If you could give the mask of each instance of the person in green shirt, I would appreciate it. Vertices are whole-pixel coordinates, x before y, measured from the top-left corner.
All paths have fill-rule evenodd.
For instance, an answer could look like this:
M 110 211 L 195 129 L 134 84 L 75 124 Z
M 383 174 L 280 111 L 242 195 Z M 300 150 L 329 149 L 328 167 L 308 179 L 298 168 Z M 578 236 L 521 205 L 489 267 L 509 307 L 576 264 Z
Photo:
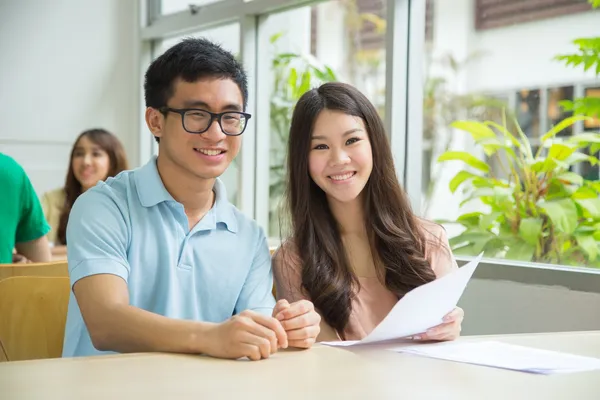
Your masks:
M 0 152 L 0 264 L 11 263 L 16 260 L 12 250 L 16 249 L 17 254 L 32 262 L 47 262 L 51 260 L 51 253 L 46 235 L 50 228 L 45 219 L 39 200 L 29 179 L 23 168 L 12 158 Z

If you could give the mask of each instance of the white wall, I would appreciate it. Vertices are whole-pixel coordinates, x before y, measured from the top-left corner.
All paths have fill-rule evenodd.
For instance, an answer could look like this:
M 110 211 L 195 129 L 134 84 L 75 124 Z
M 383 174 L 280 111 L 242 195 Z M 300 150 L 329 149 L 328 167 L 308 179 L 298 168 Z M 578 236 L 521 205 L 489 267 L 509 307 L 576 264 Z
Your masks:
M 558 54 L 574 52 L 575 46 L 571 43 L 574 38 L 600 36 L 600 9 L 592 12 L 574 14 L 501 28 L 472 32 L 468 49 L 472 51 L 483 51 L 485 55 L 469 66 L 468 70 L 467 91 L 499 91 L 532 87 L 570 84 L 594 80 L 594 74 L 591 70 L 585 73 L 582 68 L 565 67 L 564 63 L 552 60 Z
M 115 133 L 124 144 L 132 166 L 138 165 L 139 123 L 139 56 L 136 50 L 138 46 L 138 2 L 134 0 L 111 0 L 91 1 L 69 0 L 15 0 L 0 2 L 0 102 L 0 151 L 13 157 L 24 166 L 38 193 L 63 185 L 71 147 L 76 136 L 83 130 L 94 127 L 103 127 Z

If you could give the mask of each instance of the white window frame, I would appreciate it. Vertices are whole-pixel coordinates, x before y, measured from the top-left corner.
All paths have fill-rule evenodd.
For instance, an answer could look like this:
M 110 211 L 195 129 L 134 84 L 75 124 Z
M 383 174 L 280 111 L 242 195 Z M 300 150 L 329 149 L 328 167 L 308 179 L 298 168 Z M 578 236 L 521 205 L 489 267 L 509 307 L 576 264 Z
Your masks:
M 250 95 L 248 109 L 253 116 L 244 136 L 240 159 L 240 189 L 239 208 L 258 222 L 264 228 L 268 227 L 269 203 L 269 134 L 269 89 L 269 62 L 259 57 L 268 41 L 264 36 L 262 27 L 269 14 L 318 3 L 324 0 L 224 0 L 202 6 L 194 14 L 187 10 L 165 15 L 160 14 L 160 0 L 140 0 L 141 27 L 139 36 L 142 43 L 140 56 L 142 71 L 146 68 L 152 58 L 152 48 L 156 42 L 167 38 L 235 23 L 240 23 L 240 55 L 248 73 Z M 419 204 L 420 194 L 420 175 L 422 156 L 417 152 L 412 152 L 408 158 L 406 148 L 414 148 L 421 144 L 422 108 L 413 100 L 422 98 L 421 75 L 421 50 L 423 46 L 425 26 L 425 2 L 421 0 L 388 0 L 386 55 L 386 123 L 399 179 L 409 192 L 414 205 Z M 156 151 L 156 147 L 146 129 L 142 119 L 140 138 L 140 162 L 150 158 Z M 409 179 L 406 171 L 411 171 Z
M 140 60 L 141 83 L 146 69 L 152 59 L 153 44 L 162 39 L 234 23 L 240 23 L 240 55 L 248 73 L 250 95 L 248 109 L 253 115 L 250 125 L 245 133 L 241 153 L 239 208 L 263 227 L 268 228 L 269 186 L 269 89 L 269 61 L 259 57 L 268 41 L 263 32 L 265 15 L 318 3 L 324 0 L 224 0 L 201 6 L 194 15 L 188 9 L 164 16 L 160 12 L 161 0 L 140 0 L 139 56 Z M 424 0 L 387 0 L 386 67 L 386 114 L 385 123 L 389 136 L 399 181 L 408 193 L 415 212 L 420 214 L 423 147 L 422 131 L 423 117 L 422 102 L 423 98 L 422 71 L 426 5 Z M 599 275 L 600 271 L 576 268 L 527 263 L 518 263 L 508 260 L 487 260 L 484 264 L 500 264 L 508 268 L 520 267 L 554 271 L 558 268 L 568 274 Z M 143 91 L 140 89 L 141 122 L 139 151 L 141 164 L 157 151 L 154 141 L 146 128 L 143 116 Z M 584 86 L 576 84 L 578 92 Z M 276 244 L 279 238 L 273 238 L 272 243 Z M 486 275 L 486 279 L 493 279 L 492 275 Z M 502 279 L 499 274 L 495 279 Z

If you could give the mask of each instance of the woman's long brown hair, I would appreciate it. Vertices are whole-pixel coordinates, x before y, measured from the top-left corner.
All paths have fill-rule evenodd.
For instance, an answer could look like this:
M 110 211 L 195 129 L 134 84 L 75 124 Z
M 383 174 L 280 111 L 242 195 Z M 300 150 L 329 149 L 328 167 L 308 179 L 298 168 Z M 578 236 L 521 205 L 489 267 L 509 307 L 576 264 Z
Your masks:
M 66 245 L 66 231 L 69 215 L 73 205 L 82 192 L 82 184 L 76 179 L 73 168 L 73 161 L 75 150 L 81 138 L 85 137 L 102 148 L 108 154 L 110 161 L 110 166 L 108 174 L 106 178 L 115 176 L 119 173 L 128 169 L 128 163 L 125 151 L 121 143 L 117 137 L 111 133 L 103 129 L 90 129 L 80 134 L 76 140 L 71 151 L 70 160 L 64 188 L 65 194 L 65 202 L 60 216 L 57 237 L 59 244 Z
M 382 121 L 373 105 L 360 91 L 345 83 L 327 83 L 304 94 L 298 102 L 293 113 L 288 144 L 288 173 L 287 204 L 291 221 L 292 242 L 301 262 L 302 288 L 323 316 L 324 320 L 342 336 L 352 309 L 352 301 L 359 287 L 358 279 L 351 268 L 342 243 L 339 227 L 330 210 L 324 191 L 318 187 L 310 177 L 308 161 L 314 124 L 321 111 L 325 109 L 338 111 L 361 118 L 364 122 L 372 148 L 373 169 L 362 194 L 364 205 L 365 227 L 378 276 L 388 289 L 400 298 L 412 289 L 435 279 L 435 275 L 426 256 L 426 245 L 428 241 L 425 235 L 423 225 L 413 213 L 406 195 L 400 186 L 396 175 L 391 151 Z

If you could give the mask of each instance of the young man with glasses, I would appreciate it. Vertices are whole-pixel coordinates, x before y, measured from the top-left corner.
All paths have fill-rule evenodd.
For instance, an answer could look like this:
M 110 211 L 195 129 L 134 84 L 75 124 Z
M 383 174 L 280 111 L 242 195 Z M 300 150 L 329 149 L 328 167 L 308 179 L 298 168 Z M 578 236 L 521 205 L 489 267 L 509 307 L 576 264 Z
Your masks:
M 320 318 L 311 303 L 306 301 L 289 304 L 284 301 L 275 304 L 272 294 L 271 260 L 264 233 L 255 222 L 242 214 L 228 201 L 224 185 L 219 179 L 239 151 L 242 135 L 251 116 L 245 112 L 248 97 L 246 73 L 230 52 L 204 39 L 186 39 L 157 58 L 148 69 L 145 82 L 146 122 L 159 144 L 159 155 L 140 169 L 125 172 L 89 190 L 78 199 L 71 212 L 67 232 L 69 271 L 73 287 L 68 310 L 63 356 L 101 355 L 104 351 L 123 352 L 157 351 L 206 354 L 226 358 L 248 357 L 253 360 L 267 358 L 279 348 L 312 346 L 318 334 Z

